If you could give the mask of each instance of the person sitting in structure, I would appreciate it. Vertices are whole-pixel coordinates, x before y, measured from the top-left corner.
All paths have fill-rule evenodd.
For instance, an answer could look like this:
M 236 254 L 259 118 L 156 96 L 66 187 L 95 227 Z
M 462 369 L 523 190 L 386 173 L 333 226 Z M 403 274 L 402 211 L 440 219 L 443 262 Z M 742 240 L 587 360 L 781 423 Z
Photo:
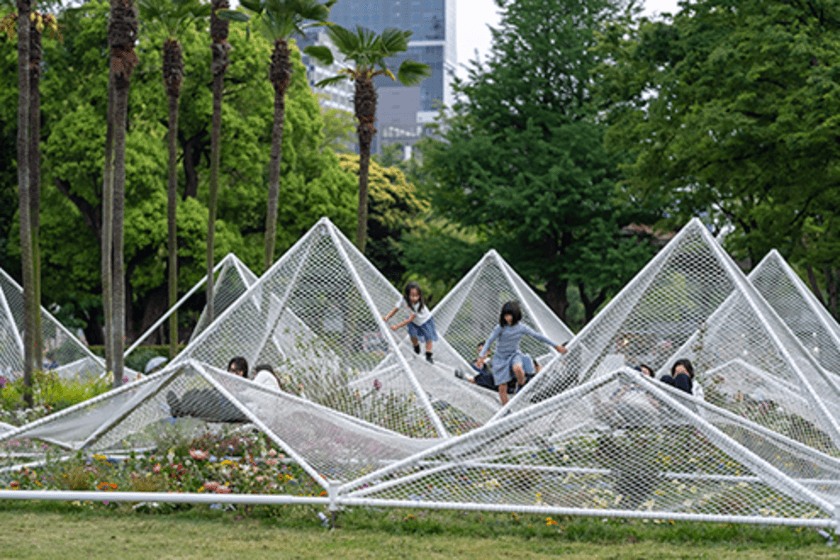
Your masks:
M 484 361 L 481 369 L 475 364 L 470 364 L 475 373 L 474 377 L 469 377 L 459 369 L 455 369 L 455 376 L 460 379 L 464 379 L 483 388 L 498 392 L 498 387 L 494 382 L 492 371 L 492 358 L 487 357 Z M 542 368 L 538 362 L 528 354 L 522 354 L 522 362 L 526 383 L 530 381 Z M 514 394 L 517 388 L 514 384 L 509 384 L 507 390 L 508 394 Z M 485 341 L 482 341 L 477 345 L 478 357 L 485 344 Z
M 684 358 L 676 360 L 672 366 L 670 375 L 665 375 L 659 380 L 678 389 L 702 399 L 703 397 L 703 392 L 702 388 L 694 378 L 694 369 L 690 360 Z
M 240 410 L 223 396 L 216 388 L 188 389 L 180 400 L 173 391 L 167 391 L 166 398 L 172 417 L 194 417 L 209 422 L 240 423 L 247 423 L 251 420 Z M 228 365 L 228 372 L 241 377 L 247 378 L 248 368 L 247 360 L 243 357 L 238 356 L 231 359 Z
M 276 390 L 282 390 L 282 384 L 279 378 L 274 371 L 271 365 L 267 364 L 259 364 L 254 369 L 254 377 L 253 381 L 258 384 Z

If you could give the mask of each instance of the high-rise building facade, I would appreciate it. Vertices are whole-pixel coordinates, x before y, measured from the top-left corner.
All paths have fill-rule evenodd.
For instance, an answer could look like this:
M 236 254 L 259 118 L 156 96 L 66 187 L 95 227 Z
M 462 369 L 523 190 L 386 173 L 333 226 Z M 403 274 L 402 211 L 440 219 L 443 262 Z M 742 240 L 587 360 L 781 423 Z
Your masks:
M 432 122 L 442 104 L 451 105 L 451 77 L 456 67 L 455 21 L 455 0 L 341 0 L 332 7 L 330 21 L 354 31 L 357 25 L 379 33 L 390 27 L 413 31 L 408 51 L 388 61 L 395 74 L 402 61 L 406 59 L 424 63 L 431 67 L 432 75 L 416 87 L 404 87 L 383 76 L 378 77 L 375 82 L 379 95 L 377 118 L 378 140 L 375 144 L 396 142 L 411 143 L 423 136 L 424 125 Z

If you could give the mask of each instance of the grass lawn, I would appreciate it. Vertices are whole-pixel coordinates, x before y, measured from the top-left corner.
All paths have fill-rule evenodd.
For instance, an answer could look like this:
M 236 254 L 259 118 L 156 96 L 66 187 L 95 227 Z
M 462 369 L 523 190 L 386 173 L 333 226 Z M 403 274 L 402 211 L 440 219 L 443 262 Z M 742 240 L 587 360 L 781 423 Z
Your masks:
M 600 559 L 628 558 L 803 559 L 838 558 L 836 547 L 828 547 L 814 529 L 690 523 L 659 524 L 587 518 L 556 518 L 470 512 L 357 509 L 340 513 L 336 530 L 322 528 L 316 516 L 318 509 L 306 506 L 288 506 L 272 508 L 243 508 L 225 512 L 202 506 L 183 506 L 141 514 L 127 505 L 71 504 L 52 502 L 0 502 L 0 558 L 74 559 L 109 558 L 211 558 L 392 559 L 464 559 L 487 560 L 506 558 L 539 559 L 553 557 Z

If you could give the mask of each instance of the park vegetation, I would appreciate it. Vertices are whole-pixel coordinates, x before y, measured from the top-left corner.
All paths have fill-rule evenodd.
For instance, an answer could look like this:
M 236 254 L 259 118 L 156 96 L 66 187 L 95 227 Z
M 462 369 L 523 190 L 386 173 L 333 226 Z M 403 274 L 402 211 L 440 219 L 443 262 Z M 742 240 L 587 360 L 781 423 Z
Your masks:
M 673 230 L 697 214 L 716 232 L 727 229 L 726 246 L 748 268 L 775 247 L 796 267 L 836 318 L 840 281 L 840 149 L 838 120 L 840 113 L 840 1 L 696 0 L 652 21 L 635 4 L 619 0 L 495 0 L 502 14 L 488 59 L 469 63 L 467 77 L 455 80 L 456 103 L 441 110 L 436 134 L 415 146 L 413 159 L 403 162 L 398 145 L 370 154 L 375 127 L 377 75 L 413 86 L 430 74 L 427 66 L 409 61 L 391 73 L 388 57 L 407 50 L 412 35 L 394 28 L 379 34 L 328 25 L 332 1 L 250 0 L 232 11 L 226 1 L 160 0 L 66 3 L 0 5 L 0 82 L 16 86 L 0 88 L 0 266 L 23 281 L 28 299 L 26 376 L 37 368 L 37 303 L 50 307 L 69 325 L 83 330 L 89 344 L 104 344 L 116 384 L 122 379 L 122 350 L 230 251 L 256 271 L 263 271 L 323 215 L 356 239 L 357 245 L 394 284 L 418 278 L 438 300 L 490 248 L 496 248 L 565 322 L 579 329 L 639 271 Z M 294 37 L 310 23 L 321 23 L 351 66 L 334 80 L 352 80 L 355 88 L 355 119 L 322 110 L 306 76 L 302 55 L 329 63 L 333 53 L 318 47 L 301 54 Z M 354 128 L 361 155 L 343 153 Z M 180 326 L 176 318 L 168 328 L 174 354 Z

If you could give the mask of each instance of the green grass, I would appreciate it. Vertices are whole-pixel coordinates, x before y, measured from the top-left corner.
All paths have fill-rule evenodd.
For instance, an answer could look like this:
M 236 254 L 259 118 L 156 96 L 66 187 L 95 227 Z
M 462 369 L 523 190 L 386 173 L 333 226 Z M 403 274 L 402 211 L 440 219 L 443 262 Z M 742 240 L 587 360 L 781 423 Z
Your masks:
M 94 558 L 119 556 L 121 560 L 144 558 L 319 558 L 456 558 L 486 560 L 501 558 L 548 558 L 562 555 L 569 558 L 735 558 L 745 560 L 764 558 L 795 559 L 837 558 L 837 549 L 828 547 L 813 529 L 723 524 L 634 522 L 591 518 L 556 517 L 557 525 L 546 525 L 546 516 L 419 510 L 386 510 L 358 508 L 340 513 L 336 530 L 323 529 L 317 518 L 318 508 L 310 506 L 256 507 L 222 511 L 203 506 L 175 506 L 139 513 L 128 505 L 74 504 L 59 502 L 4 502 L 0 504 L 0 553 L 3 558 Z

